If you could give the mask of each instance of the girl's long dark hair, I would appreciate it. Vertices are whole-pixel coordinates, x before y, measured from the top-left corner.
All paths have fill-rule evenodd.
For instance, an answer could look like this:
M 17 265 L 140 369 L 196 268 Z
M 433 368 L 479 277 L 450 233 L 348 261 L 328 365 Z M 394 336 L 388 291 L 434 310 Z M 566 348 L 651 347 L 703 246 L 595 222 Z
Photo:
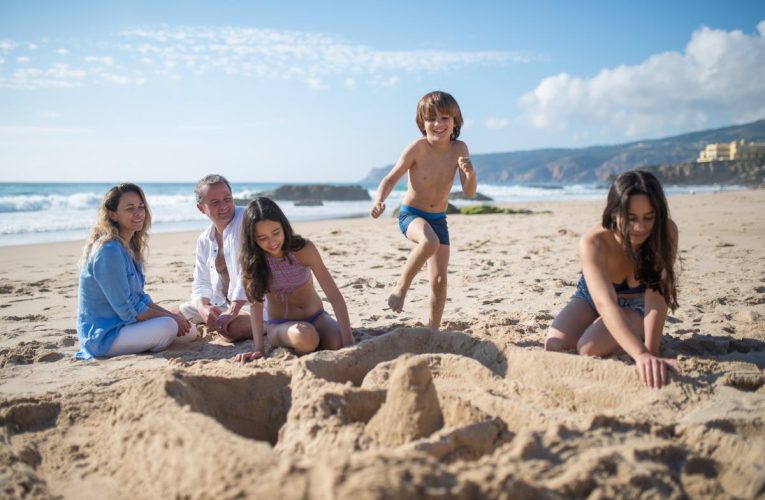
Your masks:
M 290 253 L 301 250 L 306 245 L 306 240 L 299 235 L 295 234 L 286 216 L 275 202 L 265 197 L 257 197 L 249 203 L 244 213 L 242 223 L 242 246 L 240 258 L 243 275 L 244 286 L 249 302 L 263 302 L 265 295 L 269 291 L 270 271 L 265 252 L 258 245 L 255 239 L 255 227 L 258 222 L 269 220 L 280 223 L 284 236 L 282 248 L 285 257 L 290 259 Z
M 636 269 L 635 278 L 662 294 L 669 307 L 674 311 L 678 306 L 674 262 L 677 255 L 677 240 L 671 233 L 669 209 L 661 184 L 651 172 L 637 170 L 624 172 L 615 179 L 608 193 L 607 203 L 602 215 L 602 226 L 620 235 L 625 250 Z M 637 250 L 633 250 L 629 235 L 628 212 L 630 196 L 642 194 L 647 196 L 655 213 L 655 221 L 651 233 L 647 239 Z M 618 219 L 624 222 L 618 225 Z

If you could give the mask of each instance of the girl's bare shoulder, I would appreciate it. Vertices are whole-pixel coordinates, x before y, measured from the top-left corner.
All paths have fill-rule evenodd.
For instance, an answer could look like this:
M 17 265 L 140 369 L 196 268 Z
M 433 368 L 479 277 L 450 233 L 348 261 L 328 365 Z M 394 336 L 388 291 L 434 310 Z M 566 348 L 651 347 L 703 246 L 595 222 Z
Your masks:
M 596 224 L 587 230 L 582 236 L 579 243 L 580 251 L 588 250 L 597 252 L 611 250 L 613 246 L 618 244 L 612 231 L 599 224 Z
M 309 265 L 312 260 L 319 256 L 319 253 L 317 248 L 313 242 L 305 238 L 305 245 L 299 250 L 292 253 L 301 263 L 305 265 Z

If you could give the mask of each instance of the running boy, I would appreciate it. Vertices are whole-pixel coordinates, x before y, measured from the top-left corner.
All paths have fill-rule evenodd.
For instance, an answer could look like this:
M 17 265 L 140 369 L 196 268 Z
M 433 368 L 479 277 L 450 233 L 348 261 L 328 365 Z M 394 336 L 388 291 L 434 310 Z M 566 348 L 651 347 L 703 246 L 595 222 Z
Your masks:
M 407 259 L 402 275 L 388 300 L 391 310 L 401 313 L 407 292 L 415 275 L 427 261 L 429 270 L 430 291 L 429 310 L 429 328 L 438 330 L 446 301 L 447 271 L 449 256 L 449 237 L 445 213 L 456 170 L 460 172 L 460 180 L 464 194 L 469 197 L 475 194 L 477 186 L 475 171 L 470 160 L 467 145 L 458 139 L 463 120 L 458 103 L 450 94 L 438 90 L 424 95 L 418 102 L 416 122 L 423 136 L 407 146 L 389 174 L 381 182 L 370 214 L 376 218 L 385 211 L 385 200 L 401 177 L 408 172 L 408 188 L 398 215 L 401 232 L 416 245 Z

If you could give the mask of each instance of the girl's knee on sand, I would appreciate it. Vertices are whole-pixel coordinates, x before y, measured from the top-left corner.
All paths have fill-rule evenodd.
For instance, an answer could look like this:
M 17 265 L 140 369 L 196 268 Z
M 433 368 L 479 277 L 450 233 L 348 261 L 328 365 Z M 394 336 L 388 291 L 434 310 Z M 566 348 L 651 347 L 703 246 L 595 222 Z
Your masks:
M 572 350 L 576 348 L 576 343 L 568 339 L 559 331 L 551 329 L 548 334 L 545 340 L 544 347 L 545 351 L 560 352 L 558 351 Z
M 342 341 L 339 331 L 337 334 L 325 335 L 321 340 L 320 344 L 322 349 L 329 350 L 338 350 L 342 348 Z
M 578 354 L 593 357 L 604 357 L 613 354 L 618 347 L 614 348 L 613 346 L 605 345 L 601 342 L 597 342 L 584 336 L 577 342 L 576 349 Z
M 320 341 L 320 337 L 318 332 L 315 327 L 307 323 L 300 322 L 293 325 L 289 328 L 287 333 L 293 348 L 298 354 L 305 354 L 313 352 L 318 348 Z

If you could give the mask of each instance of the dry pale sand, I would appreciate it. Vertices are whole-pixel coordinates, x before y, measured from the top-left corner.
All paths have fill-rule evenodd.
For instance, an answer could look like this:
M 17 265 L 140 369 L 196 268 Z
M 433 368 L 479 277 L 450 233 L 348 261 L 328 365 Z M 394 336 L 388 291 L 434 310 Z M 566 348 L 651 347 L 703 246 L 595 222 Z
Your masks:
M 762 497 L 765 493 L 765 190 L 752 190 L 670 198 L 671 210 L 681 230 L 681 308 L 670 316 L 662 343 L 663 354 L 680 360 L 669 385 L 657 392 L 640 386 L 631 361 L 624 357 L 598 359 L 543 351 L 543 338 L 553 317 L 572 294 L 579 270 L 575 246 L 580 234 L 599 219 L 602 201 L 528 204 L 523 207 L 551 212 L 526 215 L 450 216 L 452 248 L 444 332 L 432 333 L 421 327 L 427 315 L 427 274 L 418 274 L 401 316 L 384 310 L 384 304 L 410 248 L 392 220 L 346 220 L 296 224 L 298 231 L 316 242 L 348 302 L 358 346 L 338 352 L 320 352 L 299 358 L 283 348 L 271 351 L 267 360 L 242 366 L 229 361 L 234 354 L 251 349 L 251 341 L 231 346 L 206 333 L 194 343 L 160 353 L 78 363 L 71 358 L 77 349 L 74 324 L 80 242 L 0 248 L 0 485 L 0 496 L 84 498 L 365 498 Z M 147 288 L 156 300 L 169 306 L 188 297 L 196 234 L 159 234 L 152 237 Z

